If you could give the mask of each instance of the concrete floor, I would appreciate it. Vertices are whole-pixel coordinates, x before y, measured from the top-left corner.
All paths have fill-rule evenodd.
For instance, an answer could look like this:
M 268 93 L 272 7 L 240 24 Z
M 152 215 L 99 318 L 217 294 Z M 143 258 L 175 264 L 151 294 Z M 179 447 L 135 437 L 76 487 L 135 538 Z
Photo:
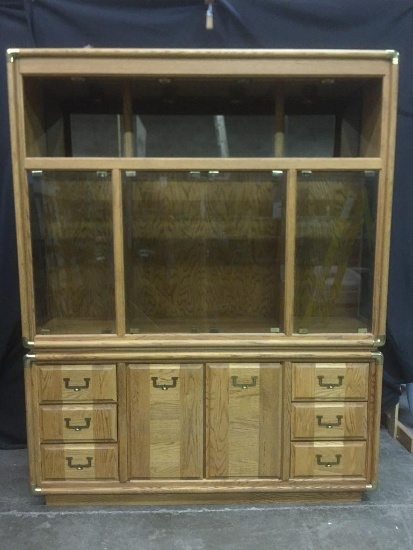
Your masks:
M 247 550 L 251 549 L 302 550 L 360 550 L 413 550 L 413 457 L 383 429 L 381 435 L 381 462 L 379 488 L 373 493 L 367 494 L 363 502 L 354 504 L 317 505 L 207 506 L 152 507 L 46 507 L 40 498 L 29 494 L 27 477 L 27 459 L 25 450 L 0 450 L 0 550 L 174 550 Z

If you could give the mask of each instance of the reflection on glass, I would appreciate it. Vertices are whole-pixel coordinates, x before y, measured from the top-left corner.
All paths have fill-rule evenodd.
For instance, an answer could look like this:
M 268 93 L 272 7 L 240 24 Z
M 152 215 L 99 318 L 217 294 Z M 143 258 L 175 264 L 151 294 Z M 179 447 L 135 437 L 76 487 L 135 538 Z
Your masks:
M 110 176 L 105 172 L 76 172 L 40 171 L 28 173 L 35 295 L 36 332 L 41 334 L 88 333 L 113 333 L 115 316 L 111 186 Z
M 268 116 L 249 115 L 189 114 L 184 112 L 179 114 L 140 115 L 136 117 L 134 125 L 136 156 L 143 157 L 269 157 L 274 156 L 274 118 L 272 114 Z
M 259 172 L 125 172 L 123 179 L 124 208 L 125 258 L 127 332 L 167 332 L 275 332 L 282 330 L 283 294 L 282 283 L 284 256 L 284 242 L 285 178 L 283 173 Z
M 302 172 L 298 177 L 295 303 L 295 313 L 294 332 L 370 332 L 371 328 L 377 188 L 377 174 L 373 172 Z

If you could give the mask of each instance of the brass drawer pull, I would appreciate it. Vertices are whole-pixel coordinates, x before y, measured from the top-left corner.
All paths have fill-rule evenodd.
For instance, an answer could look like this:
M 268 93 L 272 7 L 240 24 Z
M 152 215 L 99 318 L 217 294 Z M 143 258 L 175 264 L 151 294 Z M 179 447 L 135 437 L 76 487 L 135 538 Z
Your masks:
M 84 418 L 85 424 L 83 425 L 70 425 L 71 419 L 72 418 L 64 418 L 66 428 L 69 429 L 77 431 L 81 431 L 83 429 L 87 429 L 90 427 L 91 423 L 91 419 L 89 416 L 88 418 Z
M 64 384 L 66 389 L 73 390 L 76 392 L 82 391 L 80 390 L 84 389 L 88 389 L 89 388 L 90 378 L 84 378 L 84 380 L 85 384 L 83 386 L 77 385 L 70 385 L 70 378 L 63 378 Z
M 252 376 L 251 379 L 252 382 L 248 384 L 249 383 L 237 383 L 238 376 L 231 376 L 232 382 L 233 387 L 237 387 L 239 388 L 246 389 L 250 387 L 255 387 L 257 382 L 258 377 L 256 376 Z
M 336 462 L 324 462 L 320 459 L 322 459 L 322 455 L 318 454 L 317 456 L 316 454 L 317 461 L 317 465 L 322 466 L 324 466 L 328 468 L 339 465 L 341 460 L 342 456 L 341 454 L 336 454 Z
M 66 457 L 67 463 L 68 463 L 68 467 L 72 469 L 82 470 L 87 468 L 91 468 L 92 464 L 93 457 L 86 457 L 87 463 L 85 464 L 73 464 L 73 457 Z
M 151 377 L 151 379 L 153 383 L 153 387 L 156 388 L 164 390 L 167 390 L 171 388 L 175 388 L 177 385 L 178 377 L 171 377 L 172 383 L 173 384 L 167 384 L 165 383 L 161 384 L 157 384 L 158 377 Z
M 332 389 L 335 387 L 339 387 L 343 385 L 344 376 L 337 376 L 338 382 L 339 383 L 323 383 L 324 376 L 318 376 L 319 386 L 321 387 L 325 387 L 331 389 Z
M 336 423 L 330 422 L 322 422 L 323 415 L 317 415 L 316 417 L 318 422 L 318 426 L 328 428 L 338 427 L 341 426 L 341 422 L 343 418 L 343 415 L 336 415 L 337 421 Z

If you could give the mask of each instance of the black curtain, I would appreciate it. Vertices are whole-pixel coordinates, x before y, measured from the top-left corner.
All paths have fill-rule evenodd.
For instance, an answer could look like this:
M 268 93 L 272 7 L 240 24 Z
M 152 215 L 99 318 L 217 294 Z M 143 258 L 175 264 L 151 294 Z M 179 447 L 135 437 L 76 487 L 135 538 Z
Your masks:
M 413 330 L 413 224 L 410 219 L 413 208 L 413 0 L 290 0 L 214 0 L 214 30 L 205 30 L 205 0 L 121 0 L 114 2 L 103 0 L 36 0 L 0 1 L 0 46 L 4 53 L 0 66 L 0 289 L 0 446 L 10 446 L 24 441 L 24 412 L 22 382 L 22 360 L 24 352 L 20 340 L 17 270 L 7 107 L 6 103 L 5 50 L 10 47 L 77 47 L 228 48 L 312 48 L 395 49 L 400 52 L 400 84 L 392 238 L 388 320 L 388 340 L 384 349 L 386 372 L 395 386 L 401 382 L 413 381 L 413 350 L 409 337 Z

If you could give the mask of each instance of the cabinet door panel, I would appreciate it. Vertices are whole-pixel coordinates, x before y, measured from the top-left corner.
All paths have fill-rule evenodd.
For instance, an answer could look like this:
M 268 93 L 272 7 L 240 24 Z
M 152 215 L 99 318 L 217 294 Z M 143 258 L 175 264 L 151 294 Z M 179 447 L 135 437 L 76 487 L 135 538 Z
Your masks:
M 203 370 L 202 365 L 130 365 L 128 371 L 128 388 L 129 456 L 129 469 L 131 478 L 199 478 L 203 476 Z
M 282 404 L 281 365 L 277 364 L 223 364 L 207 365 L 207 477 L 278 477 L 280 473 L 281 447 L 282 436 L 281 431 L 281 408 Z

